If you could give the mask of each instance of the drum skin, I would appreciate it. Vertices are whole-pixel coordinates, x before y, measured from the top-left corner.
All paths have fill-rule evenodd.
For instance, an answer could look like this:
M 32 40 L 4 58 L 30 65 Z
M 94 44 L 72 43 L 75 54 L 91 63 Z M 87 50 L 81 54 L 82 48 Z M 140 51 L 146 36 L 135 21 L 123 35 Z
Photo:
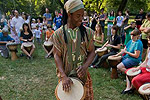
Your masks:
M 139 89 L 138 91 L 142 96 L 143 94 L 144 100 L 150 100 L 150 88 L 149 88 L 145 90 L 143 90 L 143 87 L 149 85 L 150 85 L 150 83 L 145 83 L 147 84 L 143 84 Z
M 131 68 L 126 72 L 128 73 L 126 73 L 130 81 L 132 81 L 132 79 L 136 76 L 141 73 L 141 70 L 135 71 L 137 72 L 133 72 L 131 71 L 135 68 Z
M 73 85 L 71 86 L 72 88 L 70 92 L 64 92 L 62 88 L 62 81 L 60 81 L 55 90 L 55 95 L 57 99 L 58 100 L 84 100 L 86 94 L 85 89 L 85 88 L 79 80 L 74 78 L 69 78 L 73 81 Z
M 45 41 L 44 44 L 45 49 L 49 52 L 50 52 L 53 47 L 53 46 L 52 42 L 48 41 L 50 42 Z
M 108 51 L 106 47 L 105 47 L 101 50 L 97 50 L 97 53 L 100 57 L 108 53 Z

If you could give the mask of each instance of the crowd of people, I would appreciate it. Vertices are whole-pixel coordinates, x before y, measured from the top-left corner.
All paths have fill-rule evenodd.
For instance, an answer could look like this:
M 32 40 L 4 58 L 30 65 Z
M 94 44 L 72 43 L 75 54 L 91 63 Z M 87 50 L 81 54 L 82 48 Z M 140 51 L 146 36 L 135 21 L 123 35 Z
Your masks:
M 127 75 L 126 78 L 127 85 L 126 89 L 121 92 L 123 94 L 127 94 L 133 93 L 133 86 L 138 90 L 139 87 L 145 83 L 150 82 L 150 78 L 146 76 L 148 76 L 150 72 L 146 72 L 146 67 L 150 70 L 150 52 L 149 54 L 150 48 L 150 35 L 149 37 L 150 29 L 150 13 L 144 14 L 143 9 L 140 9 L 139 14 L 137 14 L 133 22 L 129 23 L 130 15 L 129 10 L 125 10 L 125 15 L 123 16 L 120 10 L 116 15 L 113 10 L 109 13 L 105 14 L 103 7 L 100 14 L 95 13 L 88 16 L 87 12 L 83 10 L 83 5 L 80 0 L 74 1 L 75 0 L 70 0 L 70 2 L 67 2 L 65 6 L 66 13 L 68 17 L 67 21 L 63 22 L 63 10 L 61 8 L 60 13 L 55 10 L 55 17 L 53 18 L 47 7 L 45 15 L 44 13 L 42 23 L 40 18 L 36 19 L 32 18 L 27 14 L 23 13 L 20 16 L 17 10 L 14 11 L 14 14 L 10 15 L 10 19 L 7 21 L 3 15 L 1 22 L 3 22 L 3 26 L 2 33 L 0 33 L 0 41 L 14 41 L 17 43 L 21 43 L 21 49 L 26 55 L 30 60 L 35 49 L 34 42 L 41 43 L 43 38 L 45 42 L 46 41 L 52 41 L 54 46 L 53 51 L 55 59 L 58 70 L 59 77 L 63 79 L 63 85 L 65 91 L 69 91 L 66 85 L 71 86 L 71 81 L 67 78 L 73 66 L 70 67 L 66 62 L 72 62 L 77 59 L 71 60 L 73 56 L 67 56 L 67 51 L 71 55 L 79 55 L 77 56 L 82 59 L 79 61 L 87 70 L 87 67 L 98 68 L 102 67 L 102 63 L 107 60 L 108 56 L 117 56 L 121 55 L 123 60 L 117 65 L 117 69 L 124 73 L 130 68 L 135 67 L 133 66 L 138 66 L 134 71 L 141 69 L 142 73 L 134 78 L 131 83 Z M 83 79 L 86 72 L 79 66 L 77 71 L 78 75 L 81 80 Z M 23 44 L 27 42 L 32 42 L 32 48 L 29 54 L 25 49 Z M 103 49 L 106 47 L 110 50 L 106 55 L 100 56 L 96 52 Z M 3 53 L 8 51 L 6 46 L 0 46 L 1 53 L 3 57 L 8 57 L 8 53 Z M 52 52 L 51 53 L 47 52 L 46 58 L 48 58 Z M 62 62 L 65 66 L 65 72 L 63 72 L 63 68 Z M 96 55 L 95 57 L 92 50 L 95 50 Z M 74 6 L 72 1 L 77 2 Z M 73 6 L 70 10 L 68 5 Z M 92 80 L 88 76 L 87 80 Z M 80 32 L 81 36 L 76 33 Z M 83 61 L 86 61 L 85 64 L 83 65 Z M 106 24 L 107 26 L 107 30 L 105 30 Z M 8 34 L 10 30 L 10 37 Z M 81 38 L 81 42 L 79 39 L 76 38 Z M 123 49 L 120 49 L 122 45 Z M 95 46 L 95 49 L 92 48 Z M 77 9 L 76 7 L 80 7 Z M 89 76 L 88 72 L 87 75 Z

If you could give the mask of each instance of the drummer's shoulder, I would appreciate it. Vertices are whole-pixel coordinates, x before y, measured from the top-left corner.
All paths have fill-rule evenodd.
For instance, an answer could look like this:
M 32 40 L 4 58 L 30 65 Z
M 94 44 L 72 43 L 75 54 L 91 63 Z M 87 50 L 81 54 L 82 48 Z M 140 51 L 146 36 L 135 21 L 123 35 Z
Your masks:
M 63 34 L 63 30 L 61 26 L 60 28 L 55 31 L 54 31 L 53 35 L 62 35 Z
M 85 26 L 87 32 L 94 33 L 94 29 L 93 31 L 90 27 Z

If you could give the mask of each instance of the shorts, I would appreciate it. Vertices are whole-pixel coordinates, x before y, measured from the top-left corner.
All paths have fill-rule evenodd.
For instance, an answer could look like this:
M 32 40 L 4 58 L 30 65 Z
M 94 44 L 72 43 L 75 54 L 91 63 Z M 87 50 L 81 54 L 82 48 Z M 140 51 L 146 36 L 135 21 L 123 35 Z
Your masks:
M 146 49 L 148 48 L 148 40 L 144 39 L 141 39 L 141 40 L 143 44 L 143 48 Z
M 132 60 L 133 59 L 126 58 L 122 58 L 122 62 L 124 65 L 126 69 L 131 68 L 138 65 L 139 63 Z

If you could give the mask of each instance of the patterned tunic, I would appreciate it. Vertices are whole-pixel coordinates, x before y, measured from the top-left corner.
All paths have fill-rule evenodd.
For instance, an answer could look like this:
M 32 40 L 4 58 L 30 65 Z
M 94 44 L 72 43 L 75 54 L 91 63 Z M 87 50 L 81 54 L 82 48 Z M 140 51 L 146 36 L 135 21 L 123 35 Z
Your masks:
M 53 44 L 62 55 L 63 67 L 64 70 L 67 76 L 69 76 L 70 73 L 73 69 L 73 67 L 72 67 L 70 62 L 69 61 L 67 45 L 65 42 L 64 37 L 63 31 L 63 27 L 60 28 L 56 31 L 55 32 L 52 36 L 51 40 L 53 41 Z M 85 41 L 82 41 L 81 44 L 79 52 L 81 54 L 79 54 L 77 67 L 80 66 L 82 66 L 85 62 L 88 56 L 89 48 L 90 43 L 93 41 L 93 33 L 94 33 L 91 28 L 86 27 L 86 30 L 88 35 L 88 39 L 87 39 L 85 34 Z M 65 30 L 69 32 L 66 32 L 67 36 L 68 44 L 71 44 L 71 48 L 70 48 L 71 50 L 73 62 L 75 59 L 75 55 L 74 55 L 76 51 L 77 38 L 77 34 L 81 33 L 78 31 L 80 31 L 78 27 L 73 30 L 71 29 L 67 29 L 66 25 L 65 28 Z M 88 69 L 87 71 L 87 75 L 81 79 L 80 80 L 84 83 L 87 88 L 90 88 L 86 90 L 87 95 L 85 100 L 93 100 L 93 95 L 92 82 L 90 76 L 88 72 Z M 60 79 L 61 81 L 61 74 L 57 68 L 57 75 Z M 89 98 L 91 95 L 92 98 Z

